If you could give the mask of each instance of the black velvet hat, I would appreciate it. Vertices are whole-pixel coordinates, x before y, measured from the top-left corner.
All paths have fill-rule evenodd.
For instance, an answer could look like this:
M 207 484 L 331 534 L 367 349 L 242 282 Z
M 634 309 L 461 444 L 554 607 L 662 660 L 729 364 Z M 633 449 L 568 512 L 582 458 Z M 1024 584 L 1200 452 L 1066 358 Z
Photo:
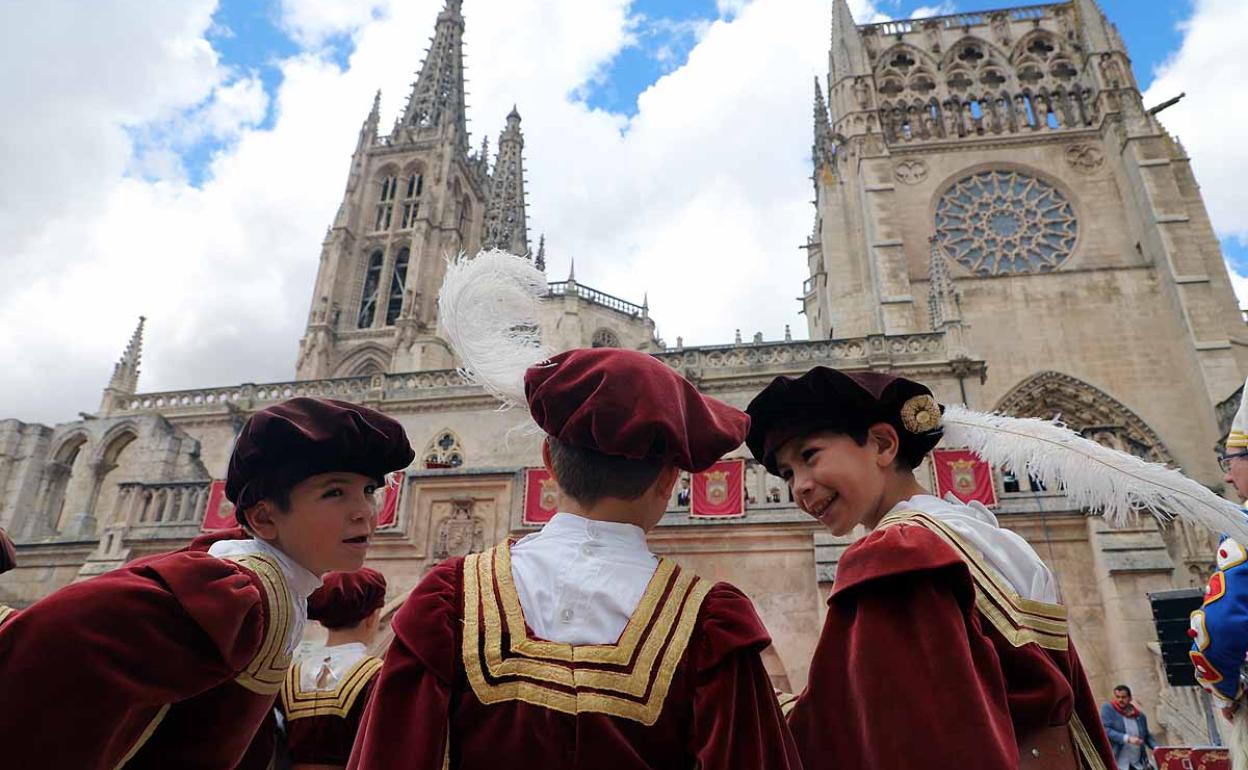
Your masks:
M 912 380 L 876 372 L 847 372 L 819 366 L 798 377 L 778 377 L 753 399 L 746 410 L 752 420 L 746 443 L 753 456 L 776 476 L 775 452 L 785 443 L 793 438 L 821 430 L 844 432 L 864 430 L 875 424 L 887 423 L 896 427 L 901 443 L 901 456 L 915 466 L 941 439 L 940 417 L 943 411 L 926 386 Z

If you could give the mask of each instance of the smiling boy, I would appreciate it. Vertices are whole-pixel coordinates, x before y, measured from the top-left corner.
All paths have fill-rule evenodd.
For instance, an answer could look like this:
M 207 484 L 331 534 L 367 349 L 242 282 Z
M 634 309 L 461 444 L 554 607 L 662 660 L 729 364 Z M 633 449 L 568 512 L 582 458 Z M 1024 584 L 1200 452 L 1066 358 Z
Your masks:
M 1071 640 L 1053 576 L 1022 537 L 1001 528 L 986 507 L 930 496 L 915 478 L 914 470 L 941 438 L 941 409 L 926 386 L 892 375 L 816 367 L 799 378 L 777 377 L 746 409 L 753 420 L 747 443 L 757 459 L 789 484 L 798 506 L 840 536 L 861 525 L 871 531 L 842 554 L 806 689 L 789 710 L 789 722 L 806 770 L 898 770 L 917 767 L 1006 769 L 1027 768 L 1101 768 L 1113 765 L 1094 701 Z
M 244 529 L 198 537 L 187 549 L 142 559 L 107 574 L 60 589 L 18 615 L 0 630 L 0 739 L 13 766 L 70 770 L 168 768 L 214 770 L 264 768 L 272 761 L 272 733 L 259 728 L 269 717 L 307 618 L 306 601 L 326 571 L 360 569 L 377 520 L 373 493 L 386 473 L 406 467 L 414 457 L 400 424 L 376 411 L 340 402 L 299 397 L 263 410 L 250 417 L 236 442 L 227 473 L 226 492 Z

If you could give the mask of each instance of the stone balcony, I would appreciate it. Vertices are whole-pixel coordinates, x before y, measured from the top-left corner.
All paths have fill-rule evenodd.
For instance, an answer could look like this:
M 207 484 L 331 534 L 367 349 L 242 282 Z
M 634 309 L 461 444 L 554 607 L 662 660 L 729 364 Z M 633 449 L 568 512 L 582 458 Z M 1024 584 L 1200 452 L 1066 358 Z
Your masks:
M 780 342 L 739 343 L 730 345 L 670 348 L 654 356 L 711 392 L 731 388 L 743 378 L 802 372 L 817 364 L 846 369 L 887 369 L 895 367 L 950 364 L 951 355 L 943 331 L 899 335 L 873 335 L 859 338 Z M 114 396 L 104 413 L 114 415 L 154 412 L 172 418 L 229 413 L 244 414 L 299 395 L 377 404 L 432 401 L 488 400 L 481 389 L 467 383 L 458 370 L 429 370 L 417 372 L 232 386 Z

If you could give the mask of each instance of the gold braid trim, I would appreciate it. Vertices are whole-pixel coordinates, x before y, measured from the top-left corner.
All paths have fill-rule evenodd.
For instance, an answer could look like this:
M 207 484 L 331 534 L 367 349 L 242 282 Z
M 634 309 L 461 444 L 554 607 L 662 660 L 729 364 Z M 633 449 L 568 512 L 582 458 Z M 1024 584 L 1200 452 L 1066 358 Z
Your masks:
M 796 705 L 798 700 L 798 696 L 794 694 L 783 692 L 773 688 L 775 694 L 783 716 L 787 718 Z
M 272 557 L 260 554 L 245 554 L 228 559 L 255 573 L 260 580 L 268 612 L 263 640 L 257 653 L 235 680 L 242 687 L 260 695 L 275 695 L 281 690 L 293 659 L 287 648 L 287 643 L 295 618 L 288 589 L 279 565 Z
M 332 716 L 346 718 L 363 690 L 382 666 L 382 660 L 369 655 L 356 662 L 347 672 L 334 689 L 323 691 L 305 691 L 299 686 L 302 664 L 296 664 L 287 674 L 281 692 L 282 705 L 287 719 L 292 720 L 316 716 Z
M 707 582 L 662 562 L 628 626 L 637 628 L 631 646 L 644 635 L 634 660 L 630 650 L 619 650 L 620 645 L 566 645 L 529 639 L 521 612 L 517 625 L 512 625 L 509 614 L 507 629 L 511 638 L 521 637 L 520 644 L 510 644 L 508 649 L 522 651 L 504 659 L 501 604 L 519 603 L 510 576 L 508 545 L 504 543 L 491 551 L 466 557 L 464 564 L 464 632 L 462 654 L 467 677 L 476 697 L 484 704 L 516 700 L 569 714 L 601 713 L 651 725 L 657 721 L 673 678 L 694 629 L 702 603 L 711 587 Z M 620 661 L 630 669 L 622 672 L 596 670 L 603 660 Z M 534 650 L 555 652 L 555 661 L 537 659 Z
M 16 614 L 17 611 L 13 608 L 6 605 L 0 605 L 0 625 L 2 625 L 9 619 Z
M 133 758 L 152 736 L 161 722 L 164 718 L 169 710 L 172 704 L 165 704 L 158 711 L 154 717 L 141 734 L 136 742 L 116 766 L 114 770 L 120 770 Z
M 1104 763 L 1102 755 L 1098 751 L 1094 742 L 1081 721 L 1077 713 L 1072 713 L 1069 725 L 1077 751 L 1082 755 L 1085 766 L 1091 770 L 1109 770 Z
M 1024 598 L 1013 591 L 984 559 L 980 553 L 945 523 L 924 513 L 912 511 L 902 511 L 883 517 L 876 530 L 900 523 L 907 523 L 921 526 L 935 533 L 954 549 L 968 566 L 976 586 L 976 607 L 1013 646 L 1018 647 L 1034 642 L 1043 648 L 1058 651 L 1066 651 L 1069 647 L 1067 612 L 1064 606 Z

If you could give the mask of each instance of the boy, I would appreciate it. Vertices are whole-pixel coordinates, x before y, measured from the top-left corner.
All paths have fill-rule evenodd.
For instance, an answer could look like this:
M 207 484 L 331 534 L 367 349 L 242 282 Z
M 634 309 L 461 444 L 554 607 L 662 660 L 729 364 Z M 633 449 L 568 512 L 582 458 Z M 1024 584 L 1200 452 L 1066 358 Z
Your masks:
M 336 572 L 325 575 L 323 585 L 308 598 L 308 617 L 328 628 L 327 644 L 315 657 L 296 664 L 288 672 L 279 702 L 286 726 L 288 754 L 293 770 L 329 770 L 346 765 L 371 688 L 382 662 L 367 651 L 377 634 L 386 591 L 386 580 L 382 574 L 368 567 L 354 572 Z
M 384 474 L 407 466 L 414 457 L 399 423 L 377 412 L 347 403 L 298 397 L 253 414 L 235 443 L 225 489 L 245 530 L 199 538 L 187 549 L 140 560 L 109 573 L 56 591 L 0 628 L 0 736 L 10 766 L 72 770 L 156 768 L 211 769 L 266 767 L 272 758 L 272 733 L 258 729 L 268 718 L 306 621 L 306 600 L 326 571 L 359 569 L 377 520 L 373 492 Z
M 527 370 L 523 382 L 529 413 L 546 435 L 542 458 L 560 485 L 559 512 L 540 533 L 436 566 L 413 591 L 393 623 L 395 633 L 348 767 L 363 770 L 492 770 L 496 768 L 654 770 L 788 769 L 800 767 L 759 655 L 770 641 L 749 600 L 731 585 L 710 583 L 649 552 L 644 535 L 661 519 L 680 471 L 702 471 L 742 441 L 749 421 L 741 411 L 704 396 L 669 367 L 644 353 L 607 349 L 565 351 Z
M 1022 537 L 1001 528 L 986 507 L 932 497 L 918 483 L 912 471 L 941 438 L 941 409 L 925 385 L 872 371 L 852 374 L 818 366 L 799 378 L 778 377 L 746 408 L 753 420 L 747 443 L 756 458 L 790 486 L 798 506 L 840 536 L 860 525 L 873 530 L 846 550 L 839 563 L 824 628 L 813 659 L 807 688 L 789 708 L 789 722 L 806 770 L 932 767 L 1017 768 L 1101 768 L 1114 766 L 1094 700 L 1067 632 L 1065 608 L 1058 604 L 1053 576 Z

